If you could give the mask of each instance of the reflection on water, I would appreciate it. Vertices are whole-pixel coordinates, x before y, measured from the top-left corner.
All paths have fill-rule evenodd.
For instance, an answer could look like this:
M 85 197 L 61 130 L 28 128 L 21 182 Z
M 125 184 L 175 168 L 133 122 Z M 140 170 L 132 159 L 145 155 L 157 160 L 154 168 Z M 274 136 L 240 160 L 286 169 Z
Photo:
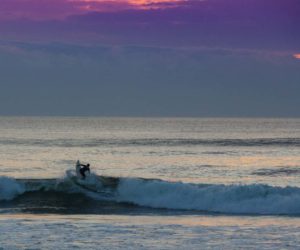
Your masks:
M 129 176 L 151 178 L 198 183 L 266 183 L 272 185 L 292 185 L 299 186 L 300 177 L 296 172 L 289 175 L 283 174 L 275 178 L 268 175 L 252 175 L 261 169 L 286 168 L 296 169 L 299 165 L 300 159 L 300 147 L 296 141 L 300 141 L 300 119 L 192 119 L 184 118 L 180 119 L 130 118 L 38 118 L 14 118 L 0 117 L 0 152 L 2 175 L 22 178 L 26 177 L 31 178 L 62 177 L 67 169 L 73 168 L 77 159 L 91 163 L 93 171 L 99 174 L 114 176 Z
M 80 249 L 202 249 L 251 249 L 255 248 L 268 249 L 297 249 L 300 244 L 300 223 L 299 219 L 268 217 L 252 217 L 194 216 L 102 216 L 96 216 L 92 215 L 86 216 L 71 215 L 67 216 L 55 215 L 23 215 L 14 215 L 0 216 L 0 238 L 1 246 L 5 249 L 18 249 L 22 248 L 35 249 L 71 249 L 75 248 Z

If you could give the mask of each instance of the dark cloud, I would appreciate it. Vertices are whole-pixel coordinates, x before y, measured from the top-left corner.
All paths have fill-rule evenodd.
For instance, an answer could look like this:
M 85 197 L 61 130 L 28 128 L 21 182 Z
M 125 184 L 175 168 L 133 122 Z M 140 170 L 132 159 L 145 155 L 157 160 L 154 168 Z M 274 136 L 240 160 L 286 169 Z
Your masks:
M 298 30 L 300 23 L 300 2 L 296 0 L 248 0 L 244 1 L 226 0 L 209 0 L 207 1 L 185 1 L 174 4 L 164 3 L 169 8 L 141 9 L 113 9 L 116 11 L 89 12 L 83 15 L 76 12 L 61 20 L 14 19 L 0 22 L 0 114 L 59 115 L 73 115 L 186 116 L 299 116 L 300 70 L 299 60 L 294 56 L 300 53 L 300 35 Z
M 249 0 L 245 1 L 221 0 L 210 0 L 206 1 L 189 1 L 177 2 L 175 7 L 156 9 L 131 9 L 125 10 L 113 9 L 116 11 L 90 12 L 83 14 L 70 16 L 65 20 L 53 20 L 35 21 L 29 20 L 0 22 L 0 34 L 2 38 L 11 40 L 44 41 L 54 41 L 124 45 L 167 46 L 201 46 L 279 50 L 288 50 L 298 53 L 300 41 L 299 27 L 300 23 L 300 1 L 296 0 Z
M 299 94 L 300 65 L 297 60 L 290 56 L 282 54 L 268 54 L 262 57 L 263 51 L 239 51 L 207 48 L 197 49 L 175 49 L 156 47 L 123 46 L 83 46 L 67 44 L 38 44 L 15 43 L 13 47 L 3 46 L 0 52 L 0 67 L 2 71 L 0 78 L 1 85 L 0 98 L 0 114 L 59 115 L 89 115 L 170 116 L 299 116 Z
M 123 11 L 116 13 L 102 13 L 96 12 L 83 15 L 70 17 L 68 21 L 76 23 L 81 27 L 87 31 L 110 35 L 113 42 L 140 44 L 160 44 L 182 46 L 197 46 L 201 45 L 210 46 L 240 47 L 245 48 L 284 49 L 299 49 L 300 39 L 300 34 L 298 31 L 300 24 L 300 2 L 296 0 L 286 0 L 288 1 L 277 0 L 273 1 L 269 0 L 229 1 L 211 0 L 209 1 L 193 1 L 183 2 L 182 5 L 175 8 L 152 10 L 133 10 Z

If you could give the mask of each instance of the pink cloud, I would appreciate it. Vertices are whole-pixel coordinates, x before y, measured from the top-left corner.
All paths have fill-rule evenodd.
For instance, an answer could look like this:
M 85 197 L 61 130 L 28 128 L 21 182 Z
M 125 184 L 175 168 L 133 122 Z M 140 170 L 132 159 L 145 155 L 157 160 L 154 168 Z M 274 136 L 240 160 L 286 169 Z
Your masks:
M 5 17 L 13 20 L 0 20 L 0 39 L 8 41 L 64 42 L 70 43 L 91 44 L 127 45 L 179 47 L 206 47 L 239 48 L 259 50 L 289 51 L 289 59 L 299 48 L 299 27 L 300 21 L 299 16 L 300 4 L 298 0 L 265 0 L 262 4 L 261 0 L 250 0 L 249 8 L 245 8 L 245 4 L 234 0 L 218 0 L 196 1 L 192 0 L 177 2 L 153 2 L 146 1 L 140 6 L 128 1 L 139 1 L 137 0 L 116 1 L 76 0 L 0 0 L 0 19 Z M 24 17 L 28 20 L 15 20 Z M 151 9 L 144 9 L 145 5 Z
M 185 1 L 186 0 L 1 0 L 0 7 L 0 20 L 28 19 L 33 20 L 63 19 L 68 16 L 84 14 L 90 12 L 113 12 L 131 9 L 150 9 L 171 7 L 173 3 Z

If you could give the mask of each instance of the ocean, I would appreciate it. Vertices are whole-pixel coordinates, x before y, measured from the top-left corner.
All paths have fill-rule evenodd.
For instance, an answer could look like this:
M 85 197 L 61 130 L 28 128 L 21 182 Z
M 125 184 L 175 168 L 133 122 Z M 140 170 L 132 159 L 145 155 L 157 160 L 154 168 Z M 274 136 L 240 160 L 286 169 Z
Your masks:
M 300 249 L 300 119 L 170 118 L 120 118 L 74 117 L 0 117 L 0 249 L 276 249 Z M 75 165 L 77 160 L 91 165 L 91 174 L 84 181 L 76 178 Z

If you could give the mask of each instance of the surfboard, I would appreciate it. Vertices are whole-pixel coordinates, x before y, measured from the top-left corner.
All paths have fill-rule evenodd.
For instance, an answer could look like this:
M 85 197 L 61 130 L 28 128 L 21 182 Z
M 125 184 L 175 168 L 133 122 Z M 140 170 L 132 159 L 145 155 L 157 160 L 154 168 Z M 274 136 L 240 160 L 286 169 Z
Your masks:
M 113 195 L 113 191 L 111 190 L 106 189 L 102 187 L 103 188 L 97 188 L 97 186 L 86 183 L 83 181 L 76 178 L 72 179 L 75 185 L 79 187 L 84 190 L 95 193 L 100 194 L 105 196 L 109 196 Z
M 74 184 L 85 190 L 96 193 L 107 195 L 112 195 L 116 189 L 118 185 L 119 181 L 119 178 L 102 176 L 99 176 L 91 174 L 92 175 L 87 176 L 85 180 L 80 177 L 74 176 L 70 177 Z

